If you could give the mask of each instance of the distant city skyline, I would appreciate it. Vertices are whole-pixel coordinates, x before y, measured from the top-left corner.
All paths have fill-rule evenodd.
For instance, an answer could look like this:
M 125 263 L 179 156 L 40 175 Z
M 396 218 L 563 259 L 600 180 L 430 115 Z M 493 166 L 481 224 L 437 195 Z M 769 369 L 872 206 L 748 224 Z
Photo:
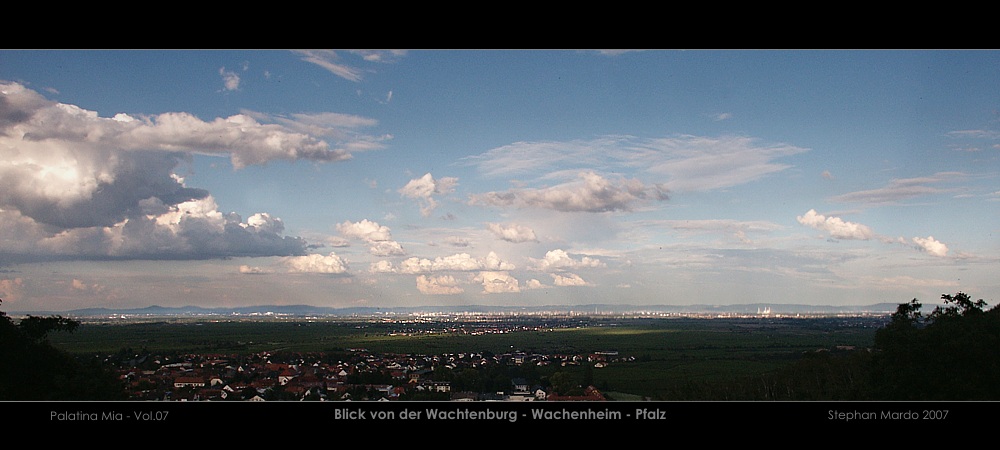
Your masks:
M 800 304 L 842 306 L 919 301 L 934 306 L 942 294 L 964 291 L 993 305 L 1000 300 L 1000 243 L 1000 51 L 829 50 L 650 50 L 644 51 L 548 50 L 212 50 L 138 51 L 0 50 L 0 297 L 3 311 L 65 311 L 82 308 L 213 307 L 301 304 L 333 308 L 483 305 L 512 306 L 595 304 L 664 305 Z

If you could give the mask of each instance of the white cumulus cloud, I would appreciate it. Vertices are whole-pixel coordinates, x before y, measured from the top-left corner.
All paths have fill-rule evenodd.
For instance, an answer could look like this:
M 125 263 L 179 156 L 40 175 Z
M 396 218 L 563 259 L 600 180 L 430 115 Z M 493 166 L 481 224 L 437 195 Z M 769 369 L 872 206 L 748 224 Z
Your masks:
M 37 257 L 57 257 L 61 259 L 95 258 L 138 259 L 199 259 L 250 256 L 284 256 L 304 254 L 306 242 L 299 238 L 281 236 L 280 219 L 263 214 L 256 215 L 255 226 L 241 221 L 240 215 L 233 213 L 221 213 L 212 196 L 168 206 L 155 199 L 141 202 L 136 215 L 109 226 L 76 227 L 65 229 L 42 225 L 16 211 L 0 210 L 0 253 L 27 260 Z
M 392 239 L 390 229 L 375 222 L 366 219 L 356 222 L 346 221 L 335 226 L 345 237 L 359 239 L 367 242 L 388 241 Z
M 369 251 L 372 255 L 382 257 L 404 255 L 407 253 L 400 244 L 392 239 L 391 230 L 386 226 L 381 225 L 376 222 L 363 219 L 362 221 L 356 222 L 346 221 L 336 226 L 343 236 L 360 240 L 370 244 Z
M 918 248 L 934 256 L 942 257 L 947 256 L 948 248 L 945 244 L 938 241 L 931 235 L 926 238 L 915 237 L 911 240 L 916 244 Z
M 238 267 L 239 273 L 244 274 L 254 275 L 270 273 L 270 270 L 256 266 L 242 265 Z
M 506 224 L 488 223 L 487 228 L 498 238 L 512 243 L 533 242 L 537 242 L 537 238 L 534 231 L 531 228 L 517 224 Z
M 553 281 L 556 286 L 589 286 L 590 284 L 577 275 L 570 273 L 563 275 L 552 273 L 554 274 L 549 274 L 553 277 Z
M 605 267 L 606 264 L 597 259 L 584 256 L 579 259 L 574 259 L 565 251 L 561 249 L 556 249 L 547 252 L 543 259 L 528 258 L 533 261 L 533 269 L 540 271 L 548 271 L 569 269 L 590 268 Z
M 390 261 L 382 260 L 370 264 L 369 272 L 374 273 L 396 273 L 397 270 Z
M 457 183 L 458 178 L 446 177 L 435 179 L 429 172 L 420 178 L 410 180 L 404 187 L 397 191 L 402 195 L 408 198 L 417 199 L 420 205 L 421 214 L 428 217 L 438 205 L 437 201 L 432 197 L 435 195 L 447 194 L 453 192 Z
M 401 262 L 399 272 L 413 274 L 443 271 L 469 271 L 486 270 L 505 271 L 515 269 L 514 265 L 500 259 L 496 252 L 490 252 L 485 258 L 475 258 L 465 252 L 444 257 L 438 257 L 433 260 L 423 258 L 411 257 Z
M 304 242 L 279 236 L 284 227 L 280 220 L 260 212 L 244 222 L 236 215 L 220 213 L 207 190 L 188 187 L 173 171 L 194 154 L 227 155 L 235 168 L 278 160 L 338 161 L 350 158 L 352 149 L 378 146 L 379 139 L 357 134 L 356 127 L 373 125 L 375 121 L 346 115 L 326 116 L 322 113 L 279 118 L 249 112 L 205 121 L 185 111 L 142 116 L 119 113 L 109 118 L 75 105 L 55 102 L 20 84 L 0 81 L 0 221 L 13 227 L 0 229 L 0 252 L 29 257 L 91 258 L 96 257 L 133 258 L 206 258 L 236 256 L 282 256 L 304 254 Z M 32 239 L 30 246 L 10 241 L 14 237 Z
M 839 239 L 867 240 L 875 237 L 875 233 L 868 227 L 862 224 L 845 221 L 837 217 L 827 217 L 816 212 L 812 209 L 802 216 L 797 216 L 797 220 L 801 224 L 829 233 L 831 237 Z
M 518 280 L 505 271 L 482 271 L 473 280 L 483 284 L 483 293 L 489 294 L 500 293 L 515 293 L 520 292 L 520 289 Z
M 463 293 L 464 289 L 460 286 L 454 277 L 449 275 L 437 276 L 429 276 L 421 275 L 416 278 L 416 284 L 418 289 L 421 293 L 435 295 L 450 295 Z
M 223 79 L 224 87 L 225 91 L 234 91 L 239 89 L 240 82 L 240 78 L 238 74 L 232 71 L 226 71 L 224 66 L 218 70 Z
M 334 253 L 332 252 L 327 255 L 313 254 L 303 256 L 287 257 L 282 260 L 289 272 L 304 273 L 337 274 L 344 274 L 348 269 L 346 262 Z

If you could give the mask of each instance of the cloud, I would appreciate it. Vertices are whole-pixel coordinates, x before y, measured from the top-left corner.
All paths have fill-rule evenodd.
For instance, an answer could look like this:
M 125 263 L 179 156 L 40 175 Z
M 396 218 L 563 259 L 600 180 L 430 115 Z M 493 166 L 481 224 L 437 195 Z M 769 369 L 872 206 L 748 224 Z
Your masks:
M 352 50 L 351 53 L 361 56 L 364 60 L 369 62 L 390 63 L 394 62 L 408 53 L 404 50 Z
M 467 247 L 471 244 L 469 240 L 458 236 L 450 236 L 444 240 L 449 245 L 456 247 Z
M 271 271 L 257 266 L 241 265 L 238 270 L 240 274 L 246 274 L 255 275 L 262 274 L 271 273 Z
M 363 77 L 364 70 L 342 62 L 339 54 L 332 50 L 298 50 L 294 52 L 300 56 L 302 60 L 317 65 L 334 74 L 349 81 L 360 82 Z M 364 61 L 370 63 L 391 63 L 406 55 L 407 51 L 401 50 L 351 50 L 353 51 L 342 52 L 360 57 Z
M 390 229 L 375 222 L 364 219 L 359 222 L 346 221 L 336 225 L 337 229 L 346 237 L 357 239 L 361 240 L 371 245 L 369 251 L 372 255 L 381 256 L 405 255 L 407 253 L 398 242 L 392 240 Z
M 284 230 L 284 226 L 282 220 L 267 213 L 256 213 L 248 218 L 244 227 L 252 227 L 256 230 L 264 232 L 276 233 L 280 233 Z
M 382 260 L 370 264 L 369 273 L 395 273 L 398 271 L 396 269 L 390 261 Z
M 665 225 L 675 230 L 686 232 L 718 232 L 720 231 L 732 233 L 760 232 L 764 233 L 782 229 L 781 225 L 765 221 L 739 221 L 728 219 L 705 219 L 703 220 L 665 220 L 643 221 L 636 222 L 638 225 L 655 226 Z
M 537 242 L 537 238 L 533 230 L 528 227 L 516 224 L 509 224 L 505 225 L 494 223 L 488 223 L 487 228 L 498 238 L 512 243 Z
M 219 68 L 219 73 L 223 80 L 224 86 L 224 90 L 229 91 L 234 91 L 239 89 L 240 82 L 240 78 L 237 73 L 230 71 L 226 71 L 225 67 Z
M 416 199 L 420 202 L 420 206 L 421 214 L 427 218 L 437 206 L 437 201 L 432 197 L 435 195 L 445 194 L 453 192 L 458 179 L 451 177 L 446 177 L 435 180 L 431 174 L 427 173 L 423 177 L 411 180 L 402 188 L 397 191 L 405 197 Z
M 24 292 L 24 282 L 22 278 L 18 277 L 13 279 L 4 279 L 0 280 L 0 300 L 11 302 L 15 302 L 23 298 Z
M 107 289 L 106 287 L 101 285 L 102 284 L 94 283 L 88 284 L 82 280 L 74 278 L 70 284 L 70 290 L 75 291 L 88 293 L 99 294 L 104 293 Z
M 716 121 L 722 121 L 727 120 L 732 118 L 732 114 L 730 113 L 720 113 L 713 116 L 713 120 Z
M 306 242 L 299 238 L 279 235 L 283 228 L 280 219 L 264 214 L 256 214 L 252 224 L 243 222 L 237 213 L 220 213 L 213 197 L 207 197 L 173 205 L 165 205 L 156 199 L 141 202 L 140 213 L 109 226 L 62 228 L 41 224 L 12 210 L 0 210 L 0 253 L 13 259 L 30 260 L 37 258 L 76 259 L 203 259 L 248 256 L 287 256 L 304 254 Z
M 631 49 L 605 49 L 601 50 L 595 50 L 600 55 L 612 57 L 621 55 L 627 53 L 644 51 L 645 50 Z
M 437 276 L 427 276 L 421 275 L 416 278 L 416 284 L 418 289 L 421 293 L 433 295 L 451 295 L 463 293 L 464 289 L 459 285 L 455 278 L 449 275 Z
M 381 257 L 406 255 L 406 252 L 398 242 L 394 241 L 380 241 L 378 242 L 374 242 L 369 249 L 370 254 Z
M 339 61 L 339 56 L 333 50 L 302 50 L 294 52 L 301 56 L 302 60 L 317 65 L 330 72 L 338 76 L 347 80 L 357 82 L 362 79 L 362 70 L 344 64 Z
M 392 139 L 392 135 L 387 134 L 378 136 L 368 135 L 361 133 L 361 129 L 375 126 L 379 123 L 373 119 L 354 115 L 331 112 L 311 113 L 297 113 L 286 116 L 279 116 L 244 110 L 242 114 L 250 117 L 259 122 L 279 124 L 288 131 L 323 139 L 336 143 L 340 147 L 336 150 L 344 154 L 344 159 L 349 159 L 352 153 L 376 150 L 385 148 L 385 142 Z
M 519 282 L 506 271 L 484 271 L 475 276 L 474 281 L 482 284 L 484 289 L 483 293 L 489 294 L 500 293 L 515 293 L 520 292 Z
M 885 187 L 876 189 L 853 192 L 832 197 L 830 201 L 846 203 L 891 204 L 917 197 L 941 193 L 951 192 L 953 190 L 934 187 L 928 185 L 953 180 L 959 180 L 966 175 L 956 172 L 940 172 L 932 176 L 902 179 L 894 179 Z
M 934 256 L 943 257 L 947 255 L 948 249 L 946 245 L 934 239 L 933 235 L 926 238 L 915 237 L 911 240 L 917 245 L 917 248 Z
M 525 284 L 525 289 L 540 289 L 545 287 L 539 280 L 535 279 L 529 279 Z
M 391 231 L 388 227 L 380 225 L 376 222 L 365 219 L 359 222 L 346 221 L 335 226 L 345 237 L 359 239 L 367 242 L 382 241 L 387 241 L 391 240 Z
M 607 267 L 606 264 L 597 259 L 592 258 L 585 256 L 578 260 L 571 258 L 568 253 L 561 249 L 548 251 L 542 259 L 529 258 L 533 263 L 533 270 L 542 271 L 548 271 L 568 269 Z
M 515 269 L 514 265 L 500 259 L 495 252 L 491 252 L 484 258 L 475 258 L 465 252 L 444 257 L 438 257 L 433 260 L 412 257 L 405 260 L 400 264 L 399 273 L 415 274 L 442 271 L 465 271 L 488 270 L 506 271 Z
M 958 138 L 988 139 L 991 140 L 1000 139 L 1000 132 L 992 130 L 961 130 L 957 131 L 954 131 L 947 133 L 948 136 Z
M 921 278 L 916 278 L 909 276 L 898 276 L 894 277 L 877 279 L 872 277 L 864 277 L 867 281 L 887 287 L 898 287 L 902 286 L 913 287 L 955 287 L 959 286 L 959 282 L 952 280 L 945 280 Z
M 837 217 L 827 217 L 819 214 L 814 210 L 810 209 L 804 216 L 797 216 L 798 223 L 829 233 L 831 237 L 839 239 L 867 240 L 875 237 L 875 233 L 868 227 L 861 224 L 844 221 Z
M 590 286 L 590 284 L 577 275 L 570 273 L 565 274 L 565 276 L 553 273 L 554 274 L 550 274 L 553 278 L 555 286 Z
M 664 201 L 668 198 L 666 189 L 660 185 L 646 186 L 638 180 L 634 179 L 609 180 L 593 172 L 581 172 L 578 176 L 580 181 L 570 182 L 546 188 L 534 189 L 515 189 L 504 192 L 490 192 L 482 194 L 473 194 L 470 198 L 469 204 L 478 205 L 534 207 L 566 212 L 597 212 L 632 211 L 638 202 L 651 199 Z
M 833 239 L 867 240 L 875 238 L 886 244 L 901 244 L 906 245 L 906 240 L 902 237 L 895 238 L 877 235 L 867 226 L 856 223 L 844 221 L 837 217 L 827 217 L 817 214 L 815 210 L 809 210 L 805 215 L 796 217 L 799 223 L 819 230 L 828 232 Z M 946 245 L 929 236 L 928 238 L 913 237 L 912 242 L 916 244 L 915 248 L 935 256 L 947 256 L 948 249 Z
M 827 170 L 826 170 L 821 173 L 821 176 L 825 179 L 829 180 L 833 180 L 834 178 L 834 176 Z
M 149 204 L 164 209 L 209 197 L 207 191 L 186 186 L 173 172 L 180 163 L 190 161 L 192 154 L 228 155 L 235 168 L 277 160 L 336 161 L 351 158 L 350 151 L 334 147 L 316 136 L 333 136 L 347 147 L 362 147 L 370 144 L 354 145 L 366 138 L 333 127 L 289 120 L 299 129 L 309 129 L 312 135 L 283 125 L 262 123 L 246 114 L 206 121 L 184 112 L 137 117 L 121 114 L 106 118 L 77 106 L 53 102 L 17 83 L 0 82 L 0 208 L 18 213 L 39 224 L 65 229 L 120 226 L 125 221 L 140 222 L 150 214 Z
M 314 254 L 284 258 L 282 262 L 286 267 L 289 272 L 300 273 L 341 274 L 347 272 L 348 268 L 346 262 L 334 253 L 332 252 L 327 255 Z
M 735 136 L 707 137 L 681 135 L 655 139 L 616 135 L 607 135 L 590 140 L 526 142 L 519 142 L 496 148 L 479 155 L 463 158 L 462 163 L 475 166 L 486 177 L 520 177 L 549 173 L 555 170 L 596 171 L 622 173 L 639 173 L 647 177 L 666 178 L 662 188 L 671 191 L 706 191 L 725 188 L 751 182 L 787 169 L 791 165 L 775 163 L 776 159 L 803 153 L 809 149 L 783 144 L 762 144 L 753 138 Z
M 385 140 L 357 134 L 354 129 L 375 124 L 371 119 L 357 118 L 345 124 L 343 119 L 352 116 L 324 113 L 310 115 L 298 114 L 289 119 L 251 112 L 205 121 L 189 113 L 175 112 L 136 117 L 120 113 L 111 118 L 101 118 L 96 113 L 76 106 L 48 101 L 37 93 L 18 84 L 0 82 L 0 91 L 4 99 L 0 104 L 0 133 L 7 146 L 18 150 L 20 155 L 50 155 L 40 161 L 47 164 L 76 161 L 83 169 L 106 168 L 96 163 L 103 160 L 128 157 L 131 152 L 162 152 L 176 154 L 195 154 L 228 155 L 236 168 L 278 160 L 305 159 L 318 162 L 340 161 L 351 158 L 351 149 L 371 147 L 373 141 Z M 342 122 L 314 123 L 316 117 L 327 118 L 331 115 L 340 118 Z M 332 148 L 329 142 L 320 138 L 328 138 L 342 148 Z

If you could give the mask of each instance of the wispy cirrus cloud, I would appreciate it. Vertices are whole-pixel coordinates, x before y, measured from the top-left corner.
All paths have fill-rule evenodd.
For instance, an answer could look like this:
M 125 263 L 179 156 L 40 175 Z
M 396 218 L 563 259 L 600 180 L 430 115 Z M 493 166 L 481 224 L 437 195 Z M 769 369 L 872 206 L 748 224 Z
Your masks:
M 885 187 L 868 190 L 857 191 L 831 197 L 830 201 L 842 203 L 858 203 L 879 205 L 884 204 L 893 204 L 903 201 L 923 196 L 951 192 L 955 190 L 933 186 L 938 184 L 960 180 L 967 175 L 960 172 L 940 172 L 931 176 L 899 179 L 892 180 Z
M 316 65 L 344 79 L 355 82 L 361 81 L 363 72 L 361 69 L 344 64 L 338 54 L 332 50 L 299 50 L 294 52 L 299 54 L 302 60 Z
M 809 149 L 783 144 L 763 144 L 754 138 L 735 136 L 709 137 L 680 135 L 654 139 L 620 135 L 608 135 L 589 140 L 518 142 L 493 149 L 479 155 L 463 158 L 461 164 L 475 166 L 485 177 L 534 177 L 540 179 L 558 170 L 563 173 L 598 172 L 632 173 L 645 179 L 652 179 L 666 191 L 709 191 L 748 183 L 790 168 L 789 164 L 777 163 L 778 159 L 803 153 Z
M 723 234 L 732 236 L 744 243 L 751 244 L 750 234 L 766 234 L 785 228 L 780 225 L 772 222 L 762 221 L 740 221 L 729 219 L 697 219 L 695 220 L 674 220 L 638 221 L 632 225 L 645 228 L 654 227 L 667 227 L 684 236 L 712 234 Z
M 360 82 L 363 78 L 365 70 L 344 62 L 340 54 L 335 50 L 296 50 L 295 53 L 299 55 L 302 60 L 316 65 L 344 79 L 355 82 Z M 406 54 L 406 51 L 396 50 L 354 50 L 345 52 L 358 56 L 365 62 L 387 63 L 395 61 Z
M 992 130 L 960 130 L 947 133 L 948 136 L 956 138 L 986 139 L 991 140 L 1000 139 L 1000 132 Z

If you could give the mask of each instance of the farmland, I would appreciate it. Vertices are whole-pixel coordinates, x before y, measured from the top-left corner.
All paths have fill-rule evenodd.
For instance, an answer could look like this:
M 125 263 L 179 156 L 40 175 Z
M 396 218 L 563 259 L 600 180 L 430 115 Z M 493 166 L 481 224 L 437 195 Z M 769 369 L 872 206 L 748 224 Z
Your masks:
M 192 318 L 123 323 L 87 322 L 74 333 L 60 333 L 51 337 L 54 346 L 79 355 L 150 352 L 154 353 L 243 355 L 264 352 L 329 353 L 338 355 L 349 349 L 363 349 L 376 354 L 442 355 L 466 353 L 557 355 L 585 355 L 601 352 L 615 353 L 618 361 L 595 369 L 587 364 L 566 366 L 560 369 L 586 379 L 618 399 L 645 398 L 668 398 L 694 386 L 730 383 L 769 374 L 812 353 L 871 346 L 875 331 L 885 323 L 885 317 L 741 318 L 707 319 L 701 318 L 531 317 L 421 318 L 381 319 L 367 318 L 284 319 L 280 320 L 208 320 Z M 543 377 L 555 368 L 538 371 Z

